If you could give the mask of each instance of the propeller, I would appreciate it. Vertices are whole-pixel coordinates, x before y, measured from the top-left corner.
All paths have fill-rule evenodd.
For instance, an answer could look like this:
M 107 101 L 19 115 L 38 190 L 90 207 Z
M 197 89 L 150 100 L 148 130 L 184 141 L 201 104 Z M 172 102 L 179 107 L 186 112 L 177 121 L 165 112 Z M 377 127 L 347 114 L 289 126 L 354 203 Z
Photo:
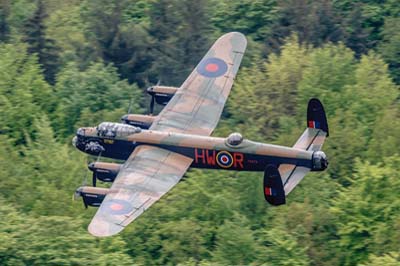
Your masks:
M 81 198 L 81 187 L 86 186 L 87 182 L 87 172 L 86 170 L 83 176 L 82 182 L 82 186 L 77 189 L 76 190 L 73 194 L 72 197 L 72 201 L 74 201 L 78 199 L 80 196 Z M 84 199 L 83 198 L 83 203 L 86 209 L 88 208 L 88 206 Z
M 149 110 L 150 115 L 153 115 L 154 111 L 155 100 L 155 96 L 153 94 L 151 97 L 150 108 L 150 112 Z
M 155 99 L 155 93 L 153 93 L 152 95 L 151 93 L 150 109 L 149 111 L 150 115 L 153 115 L 154 111 Z M 161 79 L 159 79 L 156 84 L 155 86 L 159 86 L 161 82 Z M 149 87 L 151 88 L 155 87 L 153 86 Z
M 131 110 L 133 98 L 131 98 L 130 101 L 128 110 L 127 114 L 131 114 Z

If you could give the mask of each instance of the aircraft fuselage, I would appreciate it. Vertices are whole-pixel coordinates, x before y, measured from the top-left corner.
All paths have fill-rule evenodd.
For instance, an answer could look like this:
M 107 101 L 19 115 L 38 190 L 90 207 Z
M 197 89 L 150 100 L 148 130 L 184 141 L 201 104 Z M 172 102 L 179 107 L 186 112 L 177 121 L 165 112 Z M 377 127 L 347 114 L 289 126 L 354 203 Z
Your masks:
M 93 155 L 97 155 L 101 152 L 101 156 L 122 160 L 126 160 L 138 145 L 149 145 L 159 147 L 192 158 L 193 162 L 191 166 L 195 168 L 220 169 L 242 171 L 264 171 L 267 165 L 293 164 L 298 166 L 302 166 L 313 169 L 312 164 L 313 152 L 287 147 L 250 141 L 245 139 L 240 144 L 233 146 L 228 144 L 225 138 L 211 137 L 177 133 L 163 132 L 148 130 L 142 130 L 138 133 L 132 134 L 125 137 L 104 137 L 98 136 L 95 128 L 85 128 L 79 130 L 73 142 L 75 147 L 84 152 Z

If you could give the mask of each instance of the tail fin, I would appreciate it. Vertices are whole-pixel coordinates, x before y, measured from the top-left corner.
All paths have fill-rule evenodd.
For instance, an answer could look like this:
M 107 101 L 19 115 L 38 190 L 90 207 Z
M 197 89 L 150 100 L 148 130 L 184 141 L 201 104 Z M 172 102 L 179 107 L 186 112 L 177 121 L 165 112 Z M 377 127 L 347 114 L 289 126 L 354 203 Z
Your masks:
M 329 130 L 326 116 L 323 105 L 322 104 L 318 99 L 314 98 L 313 98 L 309 100 L 307 111 L 307 127 L 310 128 L 320 129 L 324 131 L 326 133 L 326 137 L 330 136 L 329 135 Z
M 307 113 L 307 127 L 303 134 L 298 140 L 294 146 L 294 147 L 299 149 L 316 151 L 321 150 L 322 145 L 325 140 L 325 138 L 329 136 L 329 130 L 326 115 L 322 104 L 317 98 L 311 98 L 308 104 Z
M 275 206 L 281 205 L 286 203 L 285 194 L 285 193 L 281 177 L 277 167 L 272 165 L 268 165 L 265 170 L 264 175 L 264 194 L 266 201 Z
M 307 128 L 301 136 L 293 147 L 309 151 L 320 151 L 325 140 L 329 135 L 329 130 L 326 115 L 322 104 L 317 98 L 311 98 L 308 104 L 307 113 Z M 304 177 L 311 169 L 294 165 L 283 164 L 279 166 L 279 169 L 284 187 L 285 195 L 288 195 L 294 188 Z

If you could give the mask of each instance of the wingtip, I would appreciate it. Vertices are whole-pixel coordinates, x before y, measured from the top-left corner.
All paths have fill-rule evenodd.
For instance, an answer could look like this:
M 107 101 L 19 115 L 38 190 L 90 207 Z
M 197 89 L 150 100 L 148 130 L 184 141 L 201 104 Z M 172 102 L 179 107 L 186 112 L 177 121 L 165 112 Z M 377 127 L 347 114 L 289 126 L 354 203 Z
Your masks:
M 92 235 L 96 237 L 107 237 L 115 235 L 122 231 L 124 228 L 125 227 L 116 224 L 104 223 L 99 224 L 98 222 L 94 221 L 93 221 L 89 224 L 88 228 L 88 232 Z

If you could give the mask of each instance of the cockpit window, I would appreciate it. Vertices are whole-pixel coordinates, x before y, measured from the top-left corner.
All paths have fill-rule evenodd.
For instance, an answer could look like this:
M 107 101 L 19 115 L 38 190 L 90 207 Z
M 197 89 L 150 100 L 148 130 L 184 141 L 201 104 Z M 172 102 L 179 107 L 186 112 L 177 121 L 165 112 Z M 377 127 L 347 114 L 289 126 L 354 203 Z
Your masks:
M 124 137 L 133 134 L 138 133 L 142 130 L 140 128 L 125 124 L 118 123 L 104 122 L 100 124 L 99 124 L 97 128 L 97 134 L 102 137 L 114 138 L 117 137 Z
M 242 144 L 243 139 L 242 135 L 239 133 L 233 133 L 229 135 L 226 141 L 228 145 L 232 146 L 236 146 L 240 144 L 241 142 Z

